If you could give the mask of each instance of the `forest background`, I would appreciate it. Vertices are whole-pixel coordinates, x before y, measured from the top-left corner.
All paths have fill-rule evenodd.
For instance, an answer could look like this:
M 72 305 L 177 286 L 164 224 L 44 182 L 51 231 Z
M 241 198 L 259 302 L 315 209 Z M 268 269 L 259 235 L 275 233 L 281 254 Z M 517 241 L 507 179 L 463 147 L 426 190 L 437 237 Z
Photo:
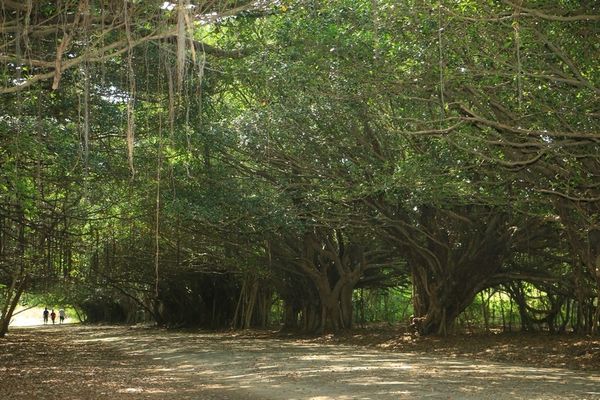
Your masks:
M 595 1 L 347 0 L 319 1 L 132 0 L 26 1 L 2 0 L 0 32 L 0 334 L 4 335 L 18 302 L 71 305 L 87 322 L 155 322 L 159 325 L 244 328 L 276 325 L 309 333 L 338 332 L 359 323 L 409 321 L 420 334 L 446 334 L 456 327 L 565 331 L 598 334 L 600 328 L 600 7 Z

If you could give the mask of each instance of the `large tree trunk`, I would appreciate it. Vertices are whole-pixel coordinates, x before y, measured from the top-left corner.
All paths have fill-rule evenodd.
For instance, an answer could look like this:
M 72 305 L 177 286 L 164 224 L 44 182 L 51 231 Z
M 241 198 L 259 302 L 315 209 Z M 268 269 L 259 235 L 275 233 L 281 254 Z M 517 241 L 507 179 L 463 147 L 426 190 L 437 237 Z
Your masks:
M 571 251 L 575 258 L 574 264 L 575 272 L 576 294 L 579 313 L 588 306 L 592 308 L 591 320 L 584 318 L 578 319 L 578 327 L 589 333 L 600 334 L 600 229 L 598 228 L 596 216 L 600 210 L 597 205 L 589 204 L 585 207 L 576 207 L 565 199 L 559 199 L 555 203 L 563 225 L 566 231 Z
M 352 297 L 353 291 L 360 277 L 360 271 L 356 270 L 348 274 L 332 283 L 326 274 L 320 274 L 312 276 L 312 280 L 317 290 L 321 307 L 320 313 L 321 321 L 315 333 L 321 334 L 328 332 L 338 332 L 338 331 L 352 328 L 353 322 L 353 310 Z
M 356 283 L 353 285 L 347 285 L 341 289 L 340 297 L 341 319 L 344 329 L 351 329 L 353 326 L 354 313 L 353 304 L 353 294 Z
M 0 316 L 0 338 L 4 337 L 8 331 L 9 325 L 12 318 L 13 313 L 17 306 L 21 296 L 25 288 L 25 283 L 26 279 L 17 275 L 13 276 L 13 281 L 7 293 L 5 306 L 3 307 L 2 312 Z
M 413 305 L 415 314 L 412 322 L 416 330 L 423 335 L 435 334 L 440 335 L 446 335 L 452 329 L 456 319 L 472 302 L 475 296 L 484 285 L 482 281 L 470 281 L 466 282 L 459 280 L 452 276 L 436 277 L 430 274 L 424 269 L 413 268 L 412 278 L 413 288 Z
M 350 244 L 340 231 L 334 231 L 327 234 L 318 235 L 314 233 L 305 237 L 305 261 L 301 266 L 306 275 L 315 286 L 321 308 L 321 321 L 316 333 L 321 334 L 328 331 L 334 332 L 352 328 L 353 316 L 352 294 L 354 289 L 367 267 L 367 262 L 361 246 Z
M 387 260 L 388 251 L 378 251 L 364 252 L 365 242 L 349 236 L 340 230 L 321 228 L 315 229 L 304 233 L 302 240 L 279 241 L 277 246 L 272 247 L 273 254 L 281 257 L 282 265 L 286 261 L 295 268 L 295 273 L 290 280 L 296 285 L 287 285 L 279 290 L 286 293 L 283 297 L 287 297 L 286 303 L 295 300 L 303 306 L 301 328 L 309 333 L 321 334 L 325 332 L 335 332 L 352 327 L 354 318 L 352 298 L 353 291 L 366 270 L 378 267 L 383 259 Z M 290 320 L 286 317 L 285 327 L 290 328 L 293 322 L 293 310 L 286 307 L 286 316 L 291 315 Z
M 405 246 L 412 269 L 413 297 L 413 304 L 415 315 L 412 322 L 416 330 L 423 335 L 433 334 L 446 335 L 452 328 L 457 317 L 470 305 L 477 293 L 490 285 L 491 280 L 502 264 L 510 235 L 503 217 L 489 210 L 469 215 L 473 222 L 465 217 L 450 216 L 431 208 L 424 208 L 422 212 L 421 225 L 422 243 L 417 242 L 411 237 L 411 246 Z
M 5 304 L 0 315 L 0 337 L 4 337 L 6 334 L 15 309 L 25 288 L 27 281 L 27 276 L 25 272 L 25 248 L 26 244 L 25 235 L 25 215 L 22 209 L 19 206 L 18 213 L 19 220 L 18 237 L 18 252 L 19 256 L 18 261 L 18 267 L 14 272 L 11 285 L 7 291 L 5 300 Z
M 306 332 L 315 333 L 319 332 L 323 324 L 323 311 L 321 306 L 314 304 L 310 303 L 306 303 L 302 310 L 302 316 L 301 329 Z

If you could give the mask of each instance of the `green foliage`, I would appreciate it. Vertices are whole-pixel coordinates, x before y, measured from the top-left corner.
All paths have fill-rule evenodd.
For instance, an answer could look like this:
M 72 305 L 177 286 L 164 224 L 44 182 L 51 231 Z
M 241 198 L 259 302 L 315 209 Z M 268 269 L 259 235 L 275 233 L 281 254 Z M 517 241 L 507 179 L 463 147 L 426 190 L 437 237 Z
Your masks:
M 397 324 L 404 325 L 410 322 L 410 318 L 413 314 L 412 301 L 412 296 L 410 290 L 399 288 L 388 288 L 384 289 L 356 289 L 353 295 L 353 299 L 355 306 L 355 320 L 360 325 L 384 322 L 391 324 Z
M 559 298 L 576 302 L 585 325 L 599 326 L 597 269 L 598 184 L 599 33 L 592 3 L 563 1 L 551 13 L 544 2 L 530 2 L 521 10 L 506 2 L 445 1 L 289 1 L 243 11 L 236 16 L 188 25 L 183 66 L 177 37 L 151 37 L 173 27 L 178 13 L 152 1 L 136 1 L 126 22 L 122 6 L 91 2 L 90 15 L 100 21 L 104 12 L 113 12 L 116 24 L 105 30 L 97 24 L 73 31 L 74 39 L 64 55 L 59 89 L 50 90 L 44 74 L 55 69 L 55 37 L 33 41 L 34 33 L 2 30 L 8 62 L 0 71 L 3 88 L 0 109 L 0 285 L 10 285 L 14 276 L 27 280 L 29 296 L 42 296 L 44 302 L 103 305 L 125 319 L 143 309 L 159 321 L 161 307 L 177 312 L 192 307 L 208 311 L 212 300 L 233 314 L 249 277 L 260 277 L 261 284 L 295 306 L 318 309 L 317 285 L 301 264 L 311 257 L 303 246 L 314 238 L 319 254 L 310 259 L 331 286 L 343 279 L 339 259 L 348 260 L 362 252 L 351 265 L 369 263 L 354 291 L 354 320 L 398 322 L 422 311 L 404 285 L 410 279 L 416 290 L 430 291 L 427 318 L 435 319 L 433 308 L 456 309 L 466 323 L 474 318 L 497 324 L 498 308 L 512 307 L 520 294 L 528 299 L 520 307 L 552 309 Z M 68 20 L 75 13 L 74 2 L 59 10 L 53 2 L 38 2 L 27 17 L 16 11 L 2 14 L 6 22 L 52 28 L 59 11 Z M 133 131 L 134 174 L 129 165 L 126 138 Z M 234 316 L 211 311 L 213 320 L 226 325 Z M 528 285 L 535 284 L 546 304 L 536 304 Z M 512 288 L 511 297 L 485 292 L 498 287 Z M 200 317 L 182 312 L 171 323 Z M 285 314 L 287 303 L 271 309 L 275 316 Z M 231 8 L 232 2 L 216 3 L 213 10 Z M 116 44 L 136 41 L 131 51 Z M 456 291 L 442 292 L 454 284 Z

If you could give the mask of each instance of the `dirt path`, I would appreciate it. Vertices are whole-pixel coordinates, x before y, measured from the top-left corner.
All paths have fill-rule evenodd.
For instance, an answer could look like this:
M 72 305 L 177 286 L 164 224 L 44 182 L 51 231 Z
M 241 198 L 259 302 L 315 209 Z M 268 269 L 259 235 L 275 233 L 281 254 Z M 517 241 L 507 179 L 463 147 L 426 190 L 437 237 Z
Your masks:
M 17 330 L 6 342 L 0 341 L 0 399 L 53 399 L 53 393 L 43 389 L 45 385 L 60 384 L 54 375 L 63 376 L 69 383 L 59 398 L 64 399 L 220 399 L 278 400 L 415 399 L 600 399 L 600 373 L 578 372 L 562 369 L 538 368 L 471 360 L 459 357 L 435 357 L 412 353 L 399 353 L 353 346 L 318 344 L 303 341 L 240 337 L 232 334 L 225 335 L 107 327 L 70 327 Z M 47 353 L 36 353 L 24 358 L 16 348 L 39 345 L 41 341 L 52 346 L 66 343 L 68 353 L 56 364 L 51 363 Z M 27 389 L 28 382 L 32 379 L 39 384 Z

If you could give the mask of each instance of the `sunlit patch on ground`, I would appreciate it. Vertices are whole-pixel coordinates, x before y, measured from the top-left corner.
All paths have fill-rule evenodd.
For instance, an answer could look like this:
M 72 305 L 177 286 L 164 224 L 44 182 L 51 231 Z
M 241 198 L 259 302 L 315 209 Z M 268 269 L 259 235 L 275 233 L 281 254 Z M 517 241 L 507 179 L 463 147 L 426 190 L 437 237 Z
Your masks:
M 10 326 L 13 327 L 24 327 L 42 325 L 44 324 L 43 315 L 44 307 L 36 307 L 28 309 L 23 307 L 17 307 L 15 314 L 12 319 Z M 69 324 L 78 323 L 78 320 L 67 314 L 64 324 Z M 54 325 L 60 325 L 59 317 L 57 316 Z M 49 318 L 47 325 L 53 325 L 51 320 Z M 59 309 L 55 309 L 56 313 L 58 314 L 58 310 Z
M 56 400 L 94 399 L 127 400 L 131 399 L 274 400 L 387 400 L 425 398 L 446 399 L 545 399 L 599 399 L 600 374 L 579 372 L 563 369 L 511 363 L 495 363 L 457 355 L 448 358 L 440 349 L 442 341 L 424 351 L 412 346 L 410 352 L 393 351 L 346 344 L 334 344 L 335 338 L 281 340 L 269 334 L 248 332 L 244 334 L 169 331 L 141 328 L 72 325 L 59 329 L 48 327 L 14 329 L 5 340 L 0 341 L 0 399 L 20 400 L 39 399 Z M 449 339 L 448 353 L 466 350 Z M 531 351 L 541 351 L 532 340 L 526 344 Z M 560 349 L 556 344 L 549 349 Z

